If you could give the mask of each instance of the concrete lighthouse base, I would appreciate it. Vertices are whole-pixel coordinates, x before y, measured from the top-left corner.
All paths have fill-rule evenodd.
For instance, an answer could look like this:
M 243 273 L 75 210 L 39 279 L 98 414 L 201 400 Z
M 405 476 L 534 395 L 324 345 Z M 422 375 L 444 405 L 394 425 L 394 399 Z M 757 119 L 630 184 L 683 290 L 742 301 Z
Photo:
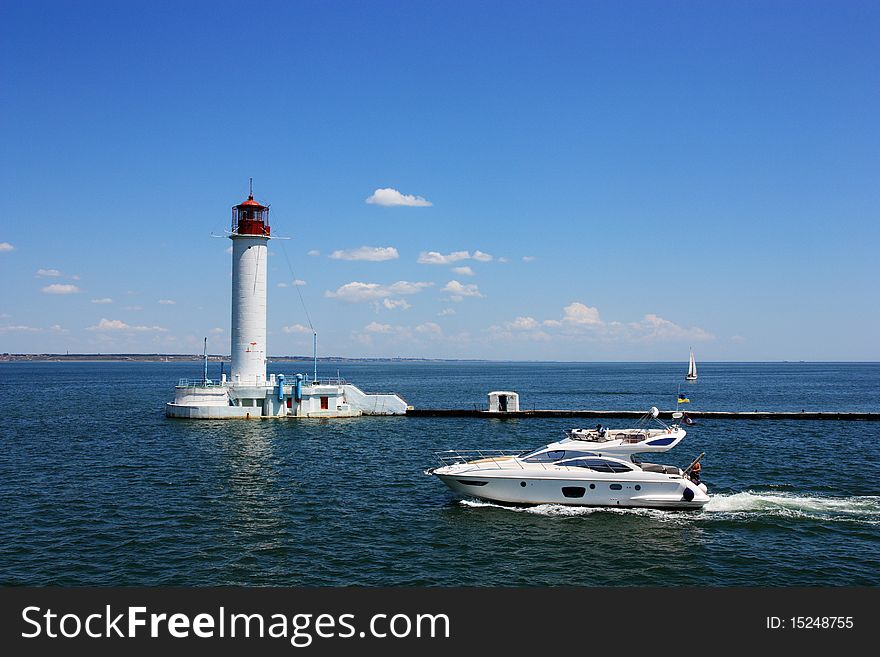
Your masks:
M 193 419 L 319 418 L 332 418 L 355 417 L 362 415 L 404 415 L 408 407 L 405 401 L 396 394 L 370 394 L 343 380 L 301 382 L 287 385 L 282 377 L 273 376 L 264 385 L 252 386 L 235 385 L 228 382 L 195 381 L 181 380 L 176 388 L 175 400 L 166 404 L 166 416 L 170 418 Z

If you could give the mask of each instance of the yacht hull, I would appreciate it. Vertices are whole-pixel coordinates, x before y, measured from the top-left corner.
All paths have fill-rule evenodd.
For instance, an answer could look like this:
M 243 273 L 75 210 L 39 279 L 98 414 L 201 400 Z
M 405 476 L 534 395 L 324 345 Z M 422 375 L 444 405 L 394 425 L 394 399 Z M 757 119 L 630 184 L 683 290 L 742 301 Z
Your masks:
M 497 473 L 461 472 L 443 472 L 446 468 L 438 468 L 433 473 L 453 491 L 463 495 L 497 503 L 517 505 L 532 505 L 551 504 L 594 507 L 652 508 L 671 509 L 700 509 L 710 500 L 703 487 L 681 477 L 663 479 L 643 476 L 632 478 L 606 476 L 560 478 L 561 477 L 507 476 Z

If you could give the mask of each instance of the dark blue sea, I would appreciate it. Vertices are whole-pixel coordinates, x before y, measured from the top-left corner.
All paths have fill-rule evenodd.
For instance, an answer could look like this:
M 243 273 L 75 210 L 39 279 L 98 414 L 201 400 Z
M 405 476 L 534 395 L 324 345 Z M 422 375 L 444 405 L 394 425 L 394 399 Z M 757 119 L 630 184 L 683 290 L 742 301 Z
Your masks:
M 703 477 L 713 498 L 703 511 L 601 510 L 548 506 L 519 510 L 459 499 L 424 470 L 436 464 L 433 452 L 450 448 L 526 449 L 560 438 L 573 420 L 366 417 L 342 420 L 186 421 L 165 419 L 164 408 L 179 377 L 200 375 L 199 363 L 0 363 L 0 394 L 4 408 L 0 431 L 0 585 L 362 585 L 366 586 L 541 585 L 877 586 L 880 582 L 880 422 L 699 420 L 679 447 L 655 460 L 683 466 L 704 450 Z M 670 409 L 681 385 L 693 410 L 807 410 L 880 411 L 880 364 L 791 363 L 701 364 L 699 381 L 684 383 L 684 364 L 604 364 L 436 362 L 321 363 L 318 374 L 344 377 L 369 391 L 397 391 L 414 407 L 483 407 L 489 390 L 518 390 L 523 408 Z M 286 362 L 269 366 L 272 372 L 310 371 Z M 626 420 L 607 420 L 609 426 L 627 426 Z

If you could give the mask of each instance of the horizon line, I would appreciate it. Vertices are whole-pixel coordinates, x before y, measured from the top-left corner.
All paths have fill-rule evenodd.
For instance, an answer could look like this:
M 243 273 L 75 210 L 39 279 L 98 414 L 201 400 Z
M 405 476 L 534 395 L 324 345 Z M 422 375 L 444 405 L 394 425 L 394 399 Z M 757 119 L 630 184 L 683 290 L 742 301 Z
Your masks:
M 529 363 L 589 364 L 602 363 L 639 363 L 674 364 L 682 362 L 677 360 L 575 360 L 480 358 L 454 358 L 403 356 L 352 357 L 335 355 L 337 356 L 318 356 L 317 361 L 405 361 Z M 25 359 L 59 359 L 74 360 L 89 357 L 97 357 L 101 360 L 147 358 L 168 358 L 192 360 L 204 360 L 204 354 L 182 353 L 119 352 L 61 353 L 40 352 L 42 353 L 0 353 L 0 362 L 13 362 Z M 880 360 L 827 360 L 780 359 L 776 360 L 712 360 L 700 361 L 704 364 L 721 363 L 754 363 L 829 364 L 833 363 L 856 364 L 880 364 Z M 273 355 L 267 357 L 267 362 L 274 360 L 292 360 L 315 361 L 314 355 Z M 214 362 L 231 360 L 230 354 L 208 354 L 208 359 Z

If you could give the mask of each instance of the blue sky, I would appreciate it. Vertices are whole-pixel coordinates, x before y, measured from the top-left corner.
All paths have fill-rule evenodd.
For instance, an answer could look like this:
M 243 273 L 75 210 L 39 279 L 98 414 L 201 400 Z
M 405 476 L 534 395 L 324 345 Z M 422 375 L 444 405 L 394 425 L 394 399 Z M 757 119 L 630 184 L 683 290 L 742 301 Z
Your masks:
M 567 360 L 685 360 L 692 345 L 701 360 L 878 360 L 877 242 L 880 199 L 880 7 L 871 2 L 144 2 L 5 2 L 0 8 L 3 23 L 0 186 L 7 209 L 0 225 L 0 352 L 199 352 L 205 334 L 214 352 L 229 353 L 229 240 L 210 238 L 228 227 L 231 206 L 245 198 L 250 176 L 258 199 L 271 204 L 272 233 L 292 238 L 270 245 L 269 353 L 309 354 L 312 336 L 297 291 L 305 300 L 324 355 Z

